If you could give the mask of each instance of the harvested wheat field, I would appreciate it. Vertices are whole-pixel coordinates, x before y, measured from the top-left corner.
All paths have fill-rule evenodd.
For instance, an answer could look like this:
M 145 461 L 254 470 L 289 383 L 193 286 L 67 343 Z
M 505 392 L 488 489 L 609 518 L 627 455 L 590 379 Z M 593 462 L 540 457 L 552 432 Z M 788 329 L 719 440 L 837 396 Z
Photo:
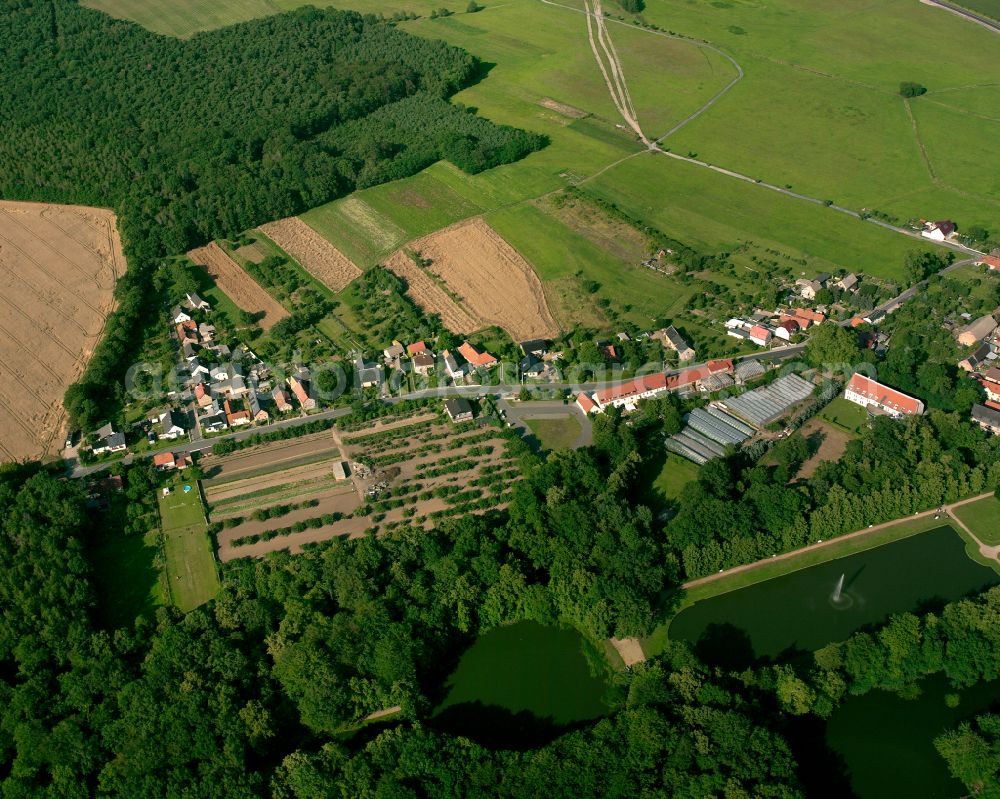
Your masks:
M 240 309 L 252 313 L 264 313 L 259 323 L 260 327 L 267 330 L 289 315 L 288 311 L 269 294 L 254 280 L 214 241 L 208 245 L 191 251 L 187 255 L 195 264 L 204 266 L 218 286 Z
M 329 242 L 298 217 L 292 217 L 263 225 L 258 229 L 267 236 L 293 258 L 315 278 L 332 290 L 339 292 L 358 276 L 362 274 L 362 270 L 358 267 Z
M 454 333 L 467 334 L 485 327 L 483 321 L 475 317 L 451 297 L 448 292 L 421 268 L 416 265 L 406 252 L 401 250 L 393 254 L 385 264 L 388 269 L 405 280 L 408 286 L 407 293 L 414 302 L 427 313 L 437 314 L 445 326 Z
M 49 456 L 61 449 L 64 428 L 63 393 L 80 374 L 102 334 L 107 316 L 113 308 L 113 287 L 126 268 L 114 216 L 110 211 L 85 207 L 0 201 L 0 461 Z
M 547 306 L 540 281 L 529 263 L 481 218 L 458 223 L 414 242 L 408 247 L 430 262 L 428 270 L 443 280 L 473 316 L 485 325 L 495 325 L 505 329 L 515 341 L 537 338 L 555 338 L 560 331 Z

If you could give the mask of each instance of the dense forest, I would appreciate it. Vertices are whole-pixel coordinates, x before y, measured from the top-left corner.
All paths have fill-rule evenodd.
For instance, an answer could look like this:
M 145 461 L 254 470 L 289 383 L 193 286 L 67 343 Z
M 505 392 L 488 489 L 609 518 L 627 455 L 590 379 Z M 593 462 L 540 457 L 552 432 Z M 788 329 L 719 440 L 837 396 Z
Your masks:
M 72 418 L 89 426 L 101 417 L 135 347 L 137 324 L 148 294 L 147 273 L 157 258 L 313 207 L 364 185 L 409 175 L 441 157 L 472 173 L 522 157 L 545 143 L 540 136 L 493 124 L 447 102 L 447 98 L 482 75 L 478 60 L 458 48 L 408 35 L 385 22 L 351 12 L 307 8 L 197 35 L 187 42 L 157 35 L 135 25 L 77 5 L 74 0 L 21 0 L 0 4 L 0 78 L 11 101 L 0 106 L 0 197 L 112 207 L 117 213 L 131 272 L 118 285 L 119 307 L 81 383 L 68 393 L 66 404 Z

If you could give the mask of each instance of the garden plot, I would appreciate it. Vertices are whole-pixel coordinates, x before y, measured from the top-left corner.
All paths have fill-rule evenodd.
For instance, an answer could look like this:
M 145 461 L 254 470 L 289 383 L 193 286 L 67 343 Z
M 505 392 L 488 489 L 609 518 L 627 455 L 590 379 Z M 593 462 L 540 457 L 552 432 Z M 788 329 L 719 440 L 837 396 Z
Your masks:
M 335 436 L 345 459 L 350 465 L 354 507 L 347 509 L 348 497 L 331 493 L 317 504 L 294 508 L 275 518 L 247 520 L 219 532 L 220 558 L 259 557 L 283 548 L 297 553 L 303 546 L 335 537 L 385 533 L 402 526 L 430 527 L 449 517 L 504 507 L 519 473 L 507 449 L 507 440 L 498 428 L 471 423 L 456 426 L 441 420 L 440 415 L 423 414 L 386 423 L 370 423 L 357 429 L 336 431 Z
M 113 306 L 114 283 L 126 268 L 113 213 L 95 208 L 0 201 L 0 426 L 0 462 L 54 454 L 61 446 L 64 421 L 62 398 L 68 386 L 80 376 L 104 329 L 105 321 Z
M 187 254 L 190 260 L 198 265 L 204 266 L 217 285 L 241 310 L 254 314 L 262 314 L 259 324 L 262 329 L 267 330 L 283 319 L 289 317 L 289 312 L 254 280 L 214 241 L 206 246 L 192 250 Z
M 362 274 L 362 270 L 351 261 L 329 242 L 299 218 L 292 217 L 263 225 L 258 229 L 293 258 L 316 279 L 333 291 L 338 292 L 344 288 L 355 278 Z
M 223 456 L 207 455 L 201 463 L 208 478 L 203 482 L 207 489 L 234 480 L 288 468 L 294 465 L 302 465 L 338 456 L 339 450 L 330 431 L 326 430 L 297 438 L 271 442 Z

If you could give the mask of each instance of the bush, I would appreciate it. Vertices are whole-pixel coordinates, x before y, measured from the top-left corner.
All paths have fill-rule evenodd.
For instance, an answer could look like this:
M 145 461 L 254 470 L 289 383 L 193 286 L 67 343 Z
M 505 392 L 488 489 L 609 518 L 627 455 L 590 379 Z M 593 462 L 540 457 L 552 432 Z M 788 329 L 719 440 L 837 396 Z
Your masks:
M 912 98 L 920 96 L 926 93 L 927 91 L 926 87 L 914 82 L 901 82 L 899 88 L 899 95 L 905 98 Z

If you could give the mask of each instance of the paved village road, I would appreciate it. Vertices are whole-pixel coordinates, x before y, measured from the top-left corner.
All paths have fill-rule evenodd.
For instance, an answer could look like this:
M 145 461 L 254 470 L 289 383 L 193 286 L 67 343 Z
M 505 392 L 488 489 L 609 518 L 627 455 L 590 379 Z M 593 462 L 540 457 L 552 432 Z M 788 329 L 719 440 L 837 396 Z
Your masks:
M 962 17 L 970 21 L 985 27 L 995 33 L 1000 33 L 1000 22 L 974 12 L 962 7 L 940 0 L 920 0 L 923 4 L 943 9 Z

